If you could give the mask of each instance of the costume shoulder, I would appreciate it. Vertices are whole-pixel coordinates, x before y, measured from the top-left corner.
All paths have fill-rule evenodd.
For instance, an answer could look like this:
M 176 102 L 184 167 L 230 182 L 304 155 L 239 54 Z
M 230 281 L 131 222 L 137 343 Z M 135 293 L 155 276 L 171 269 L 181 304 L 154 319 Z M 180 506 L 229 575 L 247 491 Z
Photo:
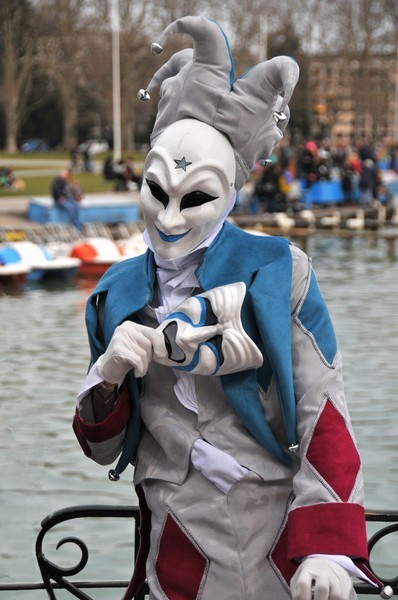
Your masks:
M 220 234 L 207 251 L 204 258 L 203 267 L 200 273 L 200 282 L 205 289 L 241 280 L 247 284 L 253 275 L 263 268 L 275 264 L 282 268 L 283 262 L 291 273 L 291 261 L 290 242 L 281 237 L 257 235 L 246 232 L 226 221 Z
M 147 252 L 136 257 L 125 259 L 111 265 L 99 280 L 93 293 L 94 295 L 106 291 L 115 285 L 118 287 L 129 282 L 133 278 L 142 277 L 147 271 L 147 267 L 149 259 L 149 253 Z
M 229 247 L 231 253 L 230 257 L 235 257 L 241 261 L 247 262 L 254 265 L 259 269 L 263 263 L 267 264 L 272 260 L 285 254 L 289 247 L 290 243 L 288 239 L 278 236 L 264 235 L 260 233 L 258 235 L 254 233 L 246 231 L 226 221 L 219 239 L 222 243 L 226 243 Z
M 138 311 L 151 299 L 152 295 L 154 272 L 152 253 L 148 252 L 142 255 L 121 261 L 112 265 L 101 278 L 86 304 L 86 323 L 90 341 L 92 356 L 99 355 L 103 349 L 100 340 L 96 339 L 98 331 L 98 312 L 100 303 L 103 317 L 102 336 L 106 343 L 108 343 L 116 326 Z M 100 296 L 105 302 L 99 302 Z

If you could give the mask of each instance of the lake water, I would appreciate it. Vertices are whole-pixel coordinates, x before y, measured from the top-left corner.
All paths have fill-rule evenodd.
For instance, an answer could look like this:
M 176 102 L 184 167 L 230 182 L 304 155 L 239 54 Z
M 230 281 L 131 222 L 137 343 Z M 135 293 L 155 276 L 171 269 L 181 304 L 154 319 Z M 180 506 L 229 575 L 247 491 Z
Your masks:
M 0 299 L 1 331 L 0 362 L 0 459 L 2 476 L 0 490 L 0 582 L 40 581 L 34 553 L 34 544 L 42 518 L 58 509 L 78 504 L 135 504 L 136 500 L 131 484 L 131 470 L 117 483 L 109 482 L 106 468 L 98 466 L 83 455 L 71 429 L 75 395 L 85 375 L 89 357 L 84 322 L 84 305 L 93 283 L 77 281 L 27 287 L 20 295 L 3 295 Z M 325 237 L 310 240 L 307 251 L 312 257 L 319 282 L 333 319 L 344 361 L 346 394 L 364 466 L 367 509 L 398 510 L 398 442 L 397 411 L 398 383 L 398 260 L 389 259 L 382 241 L 375 243 L 360 239 L 347 240 Z M 87 578 L 128 579 L 132 568 L 132 526 L 130 521 L 99 523 L 88 521 L 59 526 L 55 544 L 65 535 L 75 534 L 88 541 L 93 566 L 88 565 L 84 573 Z M 78 562 L 80 551 L 64 547 L 57 551 L 50 547 L 47 554 L 55 563 L 69 566 Z M 3 600 L 34 600 L 47 598 L 45 591 L 3 592 Z M 123 593 L 116 591 L 92 591 L 94 598 L 119 599 Z M 389 551 L 382 561 L 392 565 L 398 553 Z M 58 592 L 57 598 L 72 598 L 67 592 Z

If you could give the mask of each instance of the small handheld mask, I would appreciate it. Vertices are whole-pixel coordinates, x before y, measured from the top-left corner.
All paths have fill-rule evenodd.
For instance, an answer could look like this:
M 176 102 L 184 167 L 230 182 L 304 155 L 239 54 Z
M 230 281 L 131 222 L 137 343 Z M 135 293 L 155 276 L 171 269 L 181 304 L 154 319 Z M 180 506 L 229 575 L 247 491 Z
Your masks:
M 244 330 L 240 316 L 247 286 L 242 281 L 232 284 L 218 287 L 199 295 L 191 297 L 180 306 L 178 311 L 170 314 L 157 329 L 163 333 L 166 351 L 160 355 L 155 354 L 154 359 L 158 363 L 195 374 L 204 375 L 222 375 L 260 367 L 263 361 L 261 352 Z

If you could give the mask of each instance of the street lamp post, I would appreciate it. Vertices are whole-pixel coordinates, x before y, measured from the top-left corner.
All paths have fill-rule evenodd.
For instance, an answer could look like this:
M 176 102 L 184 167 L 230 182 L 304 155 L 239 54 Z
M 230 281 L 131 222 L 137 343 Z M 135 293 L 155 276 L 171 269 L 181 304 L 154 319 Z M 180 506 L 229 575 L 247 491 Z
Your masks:
M 394 104 L 394 115 L 393 136 L 393 140 L 394 144 L 398 143 L 398 40 L 396 46 L 395 64 L 395 68 L 394 72 L 395 78 L 395 83 Z
M 263 62 L 263 61 L 267 60 L 268 48 L 267 49 L 268 43 L 268 15 L 263 13 L 259 17 L 259 62 Z
M 112 71 L 113 93 L 113 159 L 115 163 L 121 159 L 121 110 L 120 87 L 120 30 L 119 7 L 118 0 L 111 0 L 111 17 L 112 39 Z

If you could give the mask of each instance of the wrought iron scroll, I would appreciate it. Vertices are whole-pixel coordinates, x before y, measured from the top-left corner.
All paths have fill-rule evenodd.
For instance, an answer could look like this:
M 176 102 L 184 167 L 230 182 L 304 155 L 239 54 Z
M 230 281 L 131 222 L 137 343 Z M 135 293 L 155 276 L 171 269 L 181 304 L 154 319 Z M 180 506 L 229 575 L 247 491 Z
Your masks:
M 0 583 L 0 591 L 22 590 L 21 591 L 45 589 L 50 600 L 56 600 L 55 590 L 65 589 L 73 596 L 82 600 L 93 600 L 82 590 L 105 588 L 112 589 L 121 588 L 124 592 L 128 585 L 129 581 L 120 581 L 100 580 L 93 581 L 70 579 L 83 571 L 89 559 L 89 552 L 85 543 L 80 538 L 71 536 L 62 538 L 56 546 L 57 549 L 66 544 L 73 544 L 78 547 L 81 553 L 81 557 L 75 565 L 69 568 L 60 567 L 45 556 L 43 550 L 43 541 L 47 533 L 58 524 L 74 519 L 87 518 L 125 518 L 134 519 L 135 532 L 134 537 L 134 554 L 137 555 L 139 544 L 139 511 L 137 506 L 82 505 L 61 509 L 43 519 L 36 543 L 36 555 L 43 582 L 35 583 Z M 370 537 L 368 544 L 370 560 L 367 566 L 376 577 L 392 588 L 394 595 L 398 595 L 398 571 L 395 577 L 387 579 L 379 575 L 376 569 L 372 564 L 372 551 L 381 540 L 394 533 L 398 533 L 398 513 L 386 513 L 366 512 L 366 522 L 389 523 Z M 359 581 L 354 587 L 359 595 L 380 595 L 380 589 Z M 148 592 L 147 584 L 136 596 L 134 600 L 144 600 Z M 391 557 L 392 563 L 398 570 L 397 555 Z
M 135 506 L 117 506 L 86 505 L 71 507 L 59 510 L 48 516 L 41 523 L 41 529 L 36 541 L 36 556 L 45 588 L 51 600 L 56 600 L 54 589 L 66 589 L 74 596 L 82 600 L 93 600 L 81 589 L 85 588 L 127 588 L 129 581 L 72 581 L 66 579 L 82 572 L 89 560 L 89 552 L 85 542 L 76 537 L 65 537 L 58 542 L 56 549 L 68 543 L 76 544 L 81 552 L 81 558 L 75 566 L 68 568 L 63 568 L 46 558 L 43 551 L 43 540 L 48 531 L 60 523 L 74 519 L 91 517 L 112 518 L 131 518 L 135 520 L 134 552 L 137 553 L 139 544 L 139 509 Z M 146 589 L 136 596 L 137 600 L 144 600 Z
M 81 588 L 92 587 L 117 587 L 126 588 L 129 581 L 79 582 L 70 582 L 66 578 L 80 573 L 86 565 L 89 557 L 88 551 L 84 542 L 78 538 L 72 537 L 63 538 L 57 545 L 57 549 L 66 543 L 74 543 L 80 548 L 82 555 L 78 564 L 71 568 L 65 569 L 56 565 L 45 557 L 42 551 L 42 544 L 45 534 L 54 526 L 64 521 L 77 518 L 90 517 L 135 518 L 135 554 L 138 550 L 139 542 L 139 512 L 138 507 L 132 506 L 111 507 L 107 506 L 78 506 L 60 510 L 45 518 L 42 522 L 42 529 L 37 539 L 36 548 L 36 553 L 45 588 L 51 600 L 56 600 L 52 581 L 56 582 L 58 587 L 66 589 L 77 598 L 84 600 L 92 600 L 89 596 L 83 592 Z M 379 576 L 372 565 L 371 558 L 372 551 L 378 542 L 390 534 L 398 532 L 398 513 L 372 513 L 368 512 L 366 516 L 367 522 L 390 522 L 391 524 L 377 531 L 369 540 L 368 544 L 370 560 L 367 566 L 375 576 L 393 589 L 394 594 L 398 594 L 398 576 L 387 580 Z M 361 581 L 355 587 L 358 594 L 379 595 L 380 590 Z M 147 588 L 136 595 L 136 600 L 144 600 Z
M 382 522 L 386 523 L 389 522 L 393 524 L 381 528 L 376 533 L 372 535 L 368 541 L 369 560 L 368 567 L 373 574 L 387 586 L 391 587 L 395 595 L 398 594 L 398 571 L 395 577 L 387 579 L 383 576 L 379 575 L 372 564 L 372 551 L 380 540 L 391 534 L 398 532 L 398 513 L 392 512 L 383 513 L 375 512 L 366 512 L 366 522 Z M 358 594 L 379 595 L 380 590 L 372 586 L 362 583 L 358 583 L 355 587 Z M 397 559 L 397 554 L 392 558 L 395 562 L 395 566 L 398 570 Z

